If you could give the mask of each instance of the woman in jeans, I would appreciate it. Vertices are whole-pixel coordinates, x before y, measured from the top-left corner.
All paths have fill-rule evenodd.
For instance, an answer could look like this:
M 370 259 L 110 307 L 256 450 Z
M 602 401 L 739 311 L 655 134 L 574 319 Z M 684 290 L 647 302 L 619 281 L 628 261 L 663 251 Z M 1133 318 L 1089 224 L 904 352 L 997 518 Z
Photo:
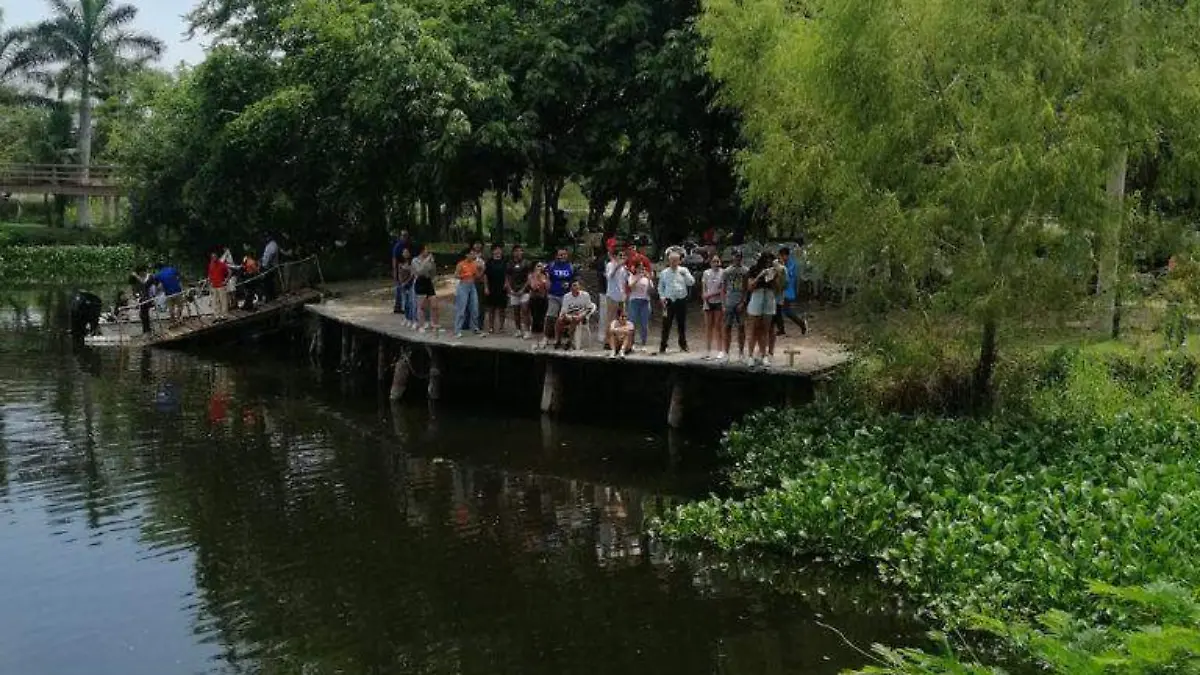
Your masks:
M 545 270 L 545 264 L 539 262 L 529 275 L 528 280 L 529 306 L 531 335 L 544 335 L 546 314 L 548 309 L 548 296 L 549 280 Z M 534 347 L 545 347 L 545 341 L 543 337 Z
M 648 341 L 650 314 L 650 291 L 653 284 L 645 264 L 639 262 L 633 274 L 629 276 L 627 282 L 628 314 L 636 329 L 640 346 L 646 348 Z

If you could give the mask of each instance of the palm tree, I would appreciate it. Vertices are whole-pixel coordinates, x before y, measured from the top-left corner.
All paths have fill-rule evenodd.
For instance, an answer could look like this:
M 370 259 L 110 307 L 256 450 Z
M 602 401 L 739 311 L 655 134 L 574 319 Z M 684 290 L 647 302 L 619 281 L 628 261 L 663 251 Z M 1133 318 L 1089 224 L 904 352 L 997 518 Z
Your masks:
M 22 36 L 19 31 L 10 29 L 6 31 L 0 28 L 0 97 L 5 93 L 3 89 L 7 82 L 17 71 L 16 55 L 22 44 Z M 0 8 L 0 26 L 3 26 L 3 12 Z
M 160 56 L 164 48 L 162 42 L 150 35 L 132 32 L 129 28 L 138 11 L 130 4 L 119 4 L 114 0 L 47 0 L 52 12 L 52 17 L 34 26 L 25 33 L 26 45 L 14 59 L 16 68 L 32 72 L 48 66 L 57 66 L 59 70 L 54 80 L 69 82 L 79 97 L 78 159 L 86 180 L 91 159 L 93 97 L 98 85 L 97 74 L 107 66 L 124 61 L 142 63 Z M 79 202 L 79 224 L 84 227 L 91 226 L 89 199 L 84 195 Z

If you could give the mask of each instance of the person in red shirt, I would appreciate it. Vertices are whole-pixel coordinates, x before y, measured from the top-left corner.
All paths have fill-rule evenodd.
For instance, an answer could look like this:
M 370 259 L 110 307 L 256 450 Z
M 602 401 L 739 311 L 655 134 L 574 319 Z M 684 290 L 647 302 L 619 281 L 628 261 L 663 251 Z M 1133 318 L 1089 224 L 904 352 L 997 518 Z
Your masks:
M 215 251 L 210 254 L 210 259 L 207 272 L 207 277 L 211 287 L 212 306 L 214 315 L 218 317 L 225 317 L 228 312 L 228 292 L 227 285 L 230 273 L 229 266 L 218 257 L 218 253 Z
M 640 264 L 648 271 L 652 280 L 654 279 L 653 266 L 648 258 L 632 242 L 627 245 L 625 257 L 625 265 L 630 275 L 635 274 Z

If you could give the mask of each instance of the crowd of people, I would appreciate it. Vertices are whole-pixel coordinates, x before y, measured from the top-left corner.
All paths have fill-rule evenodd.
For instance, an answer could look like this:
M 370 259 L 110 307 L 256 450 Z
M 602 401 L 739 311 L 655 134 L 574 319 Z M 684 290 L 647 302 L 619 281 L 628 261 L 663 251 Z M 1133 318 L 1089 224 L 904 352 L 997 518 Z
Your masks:
M 395 285 L 394 310 L 406 327 L 422 333 L 451 332 L 456 340 L 471 332 L 480 338 L 510 332 L 516 339 L 533 340 L 532 349 L 576 349 L 579 334 L 596 335 L 610 358 L 623 358 L 637 351 L 651 353 L 650 322 L 655 304 L 663 314 L 657 353 L 666 353 L 674 331 L 679 351 L 688 352 L 688 314 L 694 298 L 698 294 L 703 314 L 705 359 L 764 367 L 770 366 L 776 342 L 789 319 L 807 334 L 807 319 L 798 304 L 800 271 L 788 248 L 762 252 L 750 268 L 745 266 L 741 250 L 734 249 L 726 265 L 713 249 L 699 280 L 683 263 L 683 251 L 668 249 L 664 266 L 658 270 L 635 241 L 621 247 L 613 237 L 605 242 L 606 253 L 597 260 L 595 299 L 583 281 L 580 267 L 572 263 L 569 250 L 560 247 L 549 262 L 531 261 L 519 244 L 509 249 L 495 243 L 486 255 L 480 240 L 462 252 L 453 270 L 454 293 L 452 322 L 447 330 L 439 320 L 436 298 L 437 267 L 429 247 L 416 244 L 407 232 L 401 232 L 392 249 L 392 272 Z M 598 317 L 597 332 L 592 330 L 592 317 Z M 736 334 L 737 354 L 732 353 Z
M 230 248 L 219 246 L 210 251 L 204 280 L 210 300 L 211 313 L 218 320 L 225 319 L 234 308 L 253 312 L 257 303 L 270 301 L 278 295 L 278 275 L 271 273 L 281 264 L 281 249 L 275 237 L 268 234 L 261 259 L 257 257 L 248 245 L 240 262 L 236 261 Z M 143 333 L 152 333 L 152 312 L 156 310 L 166 316 L 170 325 L 177 325 L 184 319 L 188 304 L 200 296 L 196 288 L 187 288 L 183 274 L 174 266 L 160 260 L 153 268 L 139 266 L 128 276 L 128 293 L 122 293 L 118 296 L 114 314 L 118 317 L 124 311 L 136 308 Z

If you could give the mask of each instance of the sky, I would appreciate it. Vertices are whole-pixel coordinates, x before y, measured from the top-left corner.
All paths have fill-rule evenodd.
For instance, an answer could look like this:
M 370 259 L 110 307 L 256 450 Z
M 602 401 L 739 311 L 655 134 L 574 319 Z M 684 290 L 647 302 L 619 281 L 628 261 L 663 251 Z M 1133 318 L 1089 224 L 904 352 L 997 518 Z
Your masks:
M 203 59 L 203 46 L 206 41 L 201 35 L 191 40 L 186 39 L 186 24 L 183 17 L 195 4 L 194 0 L 123 0 L 139 9 L 134 24 L 135 29 L 154 35 L 166 45 L 166 51 L 158 66 L 170 71 L 182 61 L 192 65 L 200 63 Z M 0 0 L 0 5 L 3 9 L 5 27 L 13 27 L 33 23 L 49 17 L 48 4 L 43 0 Z

